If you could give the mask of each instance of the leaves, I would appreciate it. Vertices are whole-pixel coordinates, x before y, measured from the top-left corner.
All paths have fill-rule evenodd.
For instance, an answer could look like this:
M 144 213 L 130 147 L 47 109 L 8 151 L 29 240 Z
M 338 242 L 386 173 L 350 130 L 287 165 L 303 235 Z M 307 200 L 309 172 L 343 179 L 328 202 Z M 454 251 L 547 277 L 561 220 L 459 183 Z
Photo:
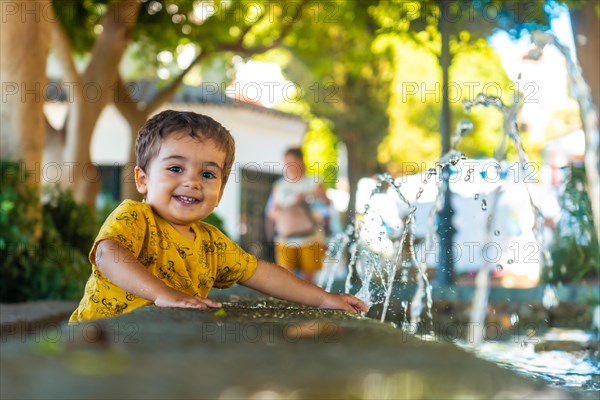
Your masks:
M 53 203 L 45 204 L 41 238 L 37 242 L 33 240 L 31 229 L 34 221 L 29 212 L 32 206 L 40 203 L 34 188 L 22 184 L 27 175 L 21 163 L 11 163 L 1 162 L 0 167 L 0 175 L 2 182 L 0 193 L 0 275 L 0 302 L 14 302 L 39 299 L 75 299 L 80 297 L 90 266 L 86 257 L 99 226 L 91 209 L 85 205 L 76 204 L 68 193 L 58 191 Z

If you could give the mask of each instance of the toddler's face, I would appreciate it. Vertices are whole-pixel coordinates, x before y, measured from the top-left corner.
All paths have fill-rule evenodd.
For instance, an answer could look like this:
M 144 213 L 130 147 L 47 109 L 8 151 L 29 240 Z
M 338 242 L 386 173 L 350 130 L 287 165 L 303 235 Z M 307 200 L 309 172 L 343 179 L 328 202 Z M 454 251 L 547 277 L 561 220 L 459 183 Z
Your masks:
M 177 230 L 185 236 L 189 236 L 191 224 L 208 216 L 217 206 L 223 193 L 222 177 L 225 158 L 225 152 L 218 149 L 213 140 L 199 140 L 183 134 L 170 134 L 162 143 L 158 154 L 150 163 L 145 172 L 136 166 L 136 184 L 139 192 L 145 195 L 146 201 L 156 213 L 166 220 Z

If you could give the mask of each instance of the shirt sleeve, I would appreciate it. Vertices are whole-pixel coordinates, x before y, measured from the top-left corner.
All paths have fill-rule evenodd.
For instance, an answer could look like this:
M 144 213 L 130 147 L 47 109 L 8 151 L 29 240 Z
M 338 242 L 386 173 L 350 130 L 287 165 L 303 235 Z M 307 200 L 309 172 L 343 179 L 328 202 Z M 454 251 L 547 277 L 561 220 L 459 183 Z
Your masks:
M 119 243 L 122 247 L 130 252 L 138 259 L 143 246 L 148 224 L 146 217 L 148 206 L 142 203 L 129 200 L 125 200 L 111 213 L 102 226 L 97 236 L 89 256 L 90 262 L 95 265 L 95 261 L 97 248 L 100 242 L 104 240 L 113 240 Z
M 231 286 L 236 283 L 241 283 L 252 277 L 256 270 L 257 266 L 257 261 L 256 257 L 246 252 L 238 245 L 213 226 L 202 223 L 201 228 L 209 230 L 211 239 L 210 241 L 204 241 L 204 245 L 206 253 L 213 253 L 216 264 L 216 273 L 214 287 L 221 288 L 226 288 Z

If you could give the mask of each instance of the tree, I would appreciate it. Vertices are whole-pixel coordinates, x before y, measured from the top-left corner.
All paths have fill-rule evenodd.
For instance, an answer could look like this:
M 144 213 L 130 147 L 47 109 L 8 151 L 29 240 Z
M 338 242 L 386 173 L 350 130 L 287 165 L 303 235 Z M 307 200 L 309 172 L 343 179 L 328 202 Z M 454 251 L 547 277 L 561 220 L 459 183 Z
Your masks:
M 380 149 L 380 160 L 385 163 L 388 170 L 394 176 L 411 173 L 431 167 L 439 158 L 443 150 L 440 138 L 441 90 L 441 73 L 436 56 L 418 44 L 405 34 L 385 34 L 378 39 L 392 48 L 393 61 L 395 71 L 388 111 L 390 122 L 390 129 Z M 467 116 L 460 101 L 475 97 L 481 89 L 491 94 L 498 94 L 510 98 L 516 89 L 503 70 L 498 56 L 483 38 L 468 44 L 464 41 L 452 41 L 452 47 L 460 47 L 455 56 L 449 74 L 452 78 L 449 93 L 449 105 L 453 122 L 465 118 L 473 120 L 475 128 L 473 132 L 462 140 L 459 149 L 470 157 L 478 157 L 491 156 L 502 139 L 502 114 L 494 109 L 481 108 Z M 418 64 L 406 60 L 419 60 Z
M 400 80 L 394 87 L 398 95 L 392 94 L 392 98 L 401 97 L 404 104 L 396 103 L 390 113 L 392 124 L 389 141 L 411 140 L 417 142 L 424 140 L 429 144 L 421 152 L 421 160 L 433 161 L 450 149 L 450 137 L 455 122 L 464 115 L 460 100 L 473 98 L 483 89 L 489 86 L 490 94 L 500 96 L 507 105 L 513 102 L 512 96 L 516 90 L 502 69 L 498 58 L 484 40 L 497 29 L 504 29 L 518 36 L 525 24 L 546 25 L 548 16 L 544 11 L 545 1 L 534 0 L 523 2 L 512 1 L 466 2 L 446 1 L 425 1 L 400 1 L 382 2 L 374 11 L 374 16 L 381 27 L 380 34 L 388 36 L 387 40 L 395 46 L 396 68 L 404 70 L 416 56 L 410 56 L 407 51 L 419 52 L 419 59 L 426 58 L 424 69 L 431 68 L 431 62 L 434 58 L 439 72 L 425 76 L 426 81 L 397 73 L 395 78 Z M 478 110 L 478 115 L 470 116 L 480 122 L 490 121 L 486 126 L 477 123 L 475 132 L 461 144 L 473 156 L 492 155 L 492 149 L 489 143 L 495 143 L 494 136 L 502 137 L 500 114 L 489 110 Z M 393 136 L 405 131 L 404 120 L 394 117 L 394 113 L 404 105 L 409 110 L 416 105 L 420 116 L 424 106 L 414 103 L 427 103 L 427 111 L 437 110 L 439 117 L 419 118 L 420 124 L 411 129 L 421 133 L 417 139 L 404 136 L 400 139 Z M 384 156 L 386 160 L 397 162 L 407 161 L 401 156 L 410 152 L 396 147 Z M 441 139 L 439 147 L 430 142 L 430 137 L 438 131 Z M 402 83 L 418 83 L 426 87 L 418 87 L 410 96 L 408 89 L 414 89 Z M 398 172 L 403 172 L 397 167 L 391 166 Z M 414 46 L 409 45 L 407 41 L 412 41 Z M 429 121 L 439 121 L 436 125 Z M 425 72 L 417 70 L 418 75 Z
M 3 161 L 23 161 L 24 170 L 32 173 L 24 178 L 22 193 L 30 193 L 30 187 L 37 187 L 32 193 L 40 194 L 39 187 L 44 142 L 45 122 L 43 118 L 43 108 L 44 100 L 42 94 L 46 82 L 45 73 L 46 60 L 49 50 L 50 43 L 48 39 L 51 27 L 49 19 L 40 17 L 38 10 L 49 9 L 50 0 L 37 0 L 33 2 L 19 1 L 2 4 L 2 21 L 0 35 L 0 70 L 2 86 L 0 157 Z M 37 238 L 41 235 L 41 204 L 31 211 L 31 216 L 37 221 L 33 228 L 33 236 Z
M 289 63 L 285 70 L 289 77 L 309 94 L 304 98 L 310 105 L 312 113 L 331 122 L 333 133 L 347 145 L 349 165 L 350 207 L 355 203 L 355 195 L 358 179 L 382 171 L 377 158 L 378 149 L 388 129 L 388 119 L 386 112 L 392 68 L 385 53 L 387 49 L 374 49 L 374 43 L 376 26 L 369 11 L 376 1 L 338 2 L 318 2 L 317 15 L 324 18 L 305 18 L 300 21 L 295 31 L 284 43 L 294 57 L 294 61 Z
M 98 190 L 97 172 L 91 162 L 89 148 L 95 124 L 106 104 L 113 102 L 126 119 L 131 129 L 132 140 L 146 119 L 162 104 L 172 97 L 182 83 L 185 76 L 203 61 L 223 51 L 246 56 L 263 52 L 278 45 L 295 23 L 297 15 L 307 1 L 295 2 L 290 12 L 292 2 L 247 1 L 206 3 L 189 0 L 140 2 L 133 0 L 114 2 L 96 0 L 88 2 L 53 2 L 62 23 L 56 26 L 56 49 L 65 71 L 66 80 L 74 86 L 65 128 L 65 146 L 61 162 L 73 170 L 69 175 L 76 200 L 94 203 Z M 150 99 L 136 97 L 137 86 L 126 82 L 118 67 L 127 49 L 132 49 L 133 42 L 137 47 L 130 52 L 154 71 L 158 62 L 155 55 L 164 51 L 177 55 L 180 46 L 193 45 L 196 54 L 189 64 L 181 68 L 173 61 L 170 66 L 175 76 L 159 88 Z M 90 57 L 83 72 L 78 72 L 72 55 L 77 53 Z M 124 183 L 129 195 L 133 194 L 131 178 L 132 161 L 124 171 Z M 89 90 L 92 86 L 100 94 L 91 99 Z
M 135 0 L 123 0 L 124 1 L 110 3 L 100 18 L 96 31 L 101 31 L 91 48 L 88 62 L 82 73 L 78 71 L 73 60 L 74 44 L 69 37 L 69 25 L 55 24 L 55 49 L 62 64 L 66 80 L 73 89 L 70 93 L 68 116 L 65 125 L 65 138 L 61 164 L 72 169 L 68 174 L 63 174 L 63 183 L 71 186 L 76 200 L 93 204 L 99 189 L 98 169 L 91 163 L 90 148 L 91 140 L 95 125 L 104 107 L 115 98 L 115 84 L 118 79 L 118 67 L 125 51 L 132 39 L 140 3 Z M 54 5 L 63 24 L 70 15 L 79 16 L 85 8 L 85 3 L 61 2 L 54 1 Z M 102 9 L 100 1 L 94 11 Z M 67 9 L 77 11 L 73 13 L 66 13 Z M 79 4 L 83 9 L 76 9 Z M 79 47 L 84 45 L 75 42 Z

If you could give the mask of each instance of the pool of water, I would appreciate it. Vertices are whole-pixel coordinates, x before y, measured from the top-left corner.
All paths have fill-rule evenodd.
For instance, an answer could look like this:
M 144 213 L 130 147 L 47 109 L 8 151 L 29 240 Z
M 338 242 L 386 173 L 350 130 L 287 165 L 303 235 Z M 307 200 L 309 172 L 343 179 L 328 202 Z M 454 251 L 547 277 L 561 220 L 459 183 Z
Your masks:
M 463 343 L 460 346 L 482 358 L 494 362 L 502 367 L 512 370 L 534 380 L 541 380 L 552 386 L 556 386 L 579 393 L 580 397 L 597 399 L 600 395 L 600 356 L 598 352 L 598 334 L 578 330 L 554 328 L 537 337 L 516 337 L 509 341 L 484 342 L 475 349 Z M 539 344 L 549 344 L 546 348 L 551 349 L 541 351 Z M 554 347 L 552 343 L 559 344 Z

